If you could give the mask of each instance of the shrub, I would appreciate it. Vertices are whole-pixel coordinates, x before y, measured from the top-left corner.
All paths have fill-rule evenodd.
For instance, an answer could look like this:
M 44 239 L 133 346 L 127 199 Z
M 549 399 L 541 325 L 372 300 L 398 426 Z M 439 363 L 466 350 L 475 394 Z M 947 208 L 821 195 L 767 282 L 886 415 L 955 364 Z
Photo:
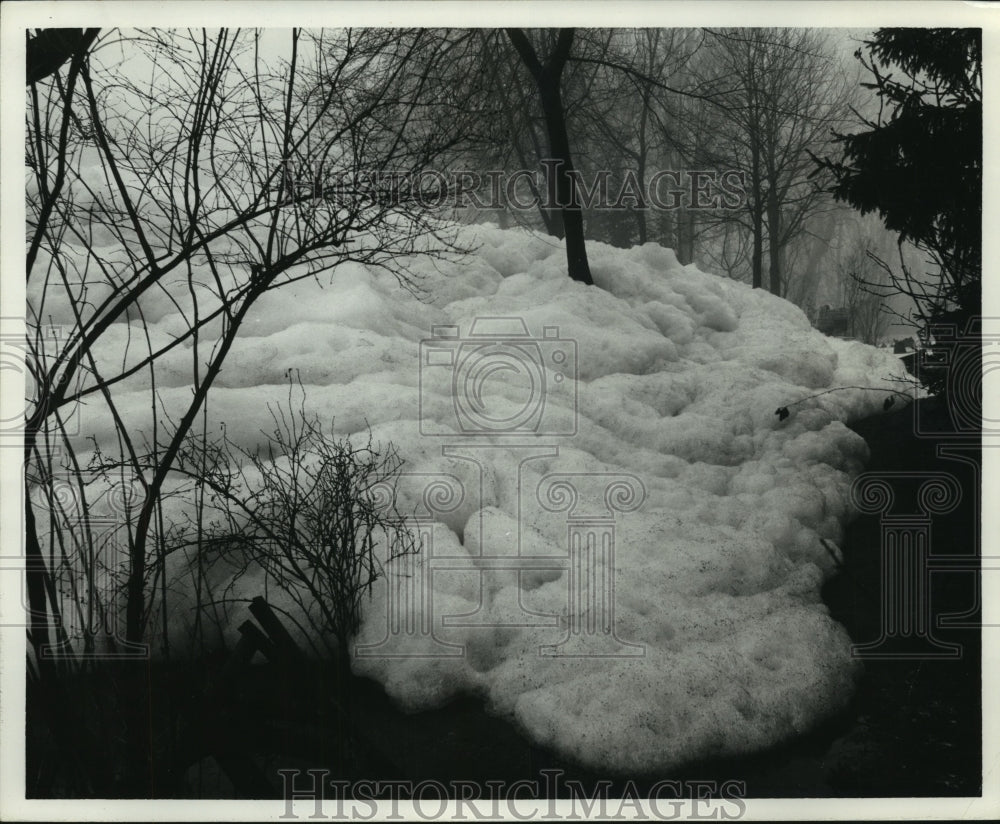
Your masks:
M 347 675 L 350 665 L 349 644 L 359 629 L 364 598 L 391 559 L 418 551 L 417 543 L 395 505 L 393 488 L 403 463 L 393 445 L 374 443 L 370 428 L 364 445 L 328 435 L 319 419 L 306 413 L 304 403 L 293 409 L 290 395 L 287 408 L 269 408 L 275 426 L 262 447 L 251 450 L 234 445 L 226 436 L 214 447 L 199 443 L 191 448 L 212 450 L 211 469 L 199 479 L 210 487 L 211 506 L 222 516 L 204 525 L 202 546 L 212 548 L 212 554 L 245 571 L 254 564 L 301 609 L 322 639 L 333 638 L 341 671 Z

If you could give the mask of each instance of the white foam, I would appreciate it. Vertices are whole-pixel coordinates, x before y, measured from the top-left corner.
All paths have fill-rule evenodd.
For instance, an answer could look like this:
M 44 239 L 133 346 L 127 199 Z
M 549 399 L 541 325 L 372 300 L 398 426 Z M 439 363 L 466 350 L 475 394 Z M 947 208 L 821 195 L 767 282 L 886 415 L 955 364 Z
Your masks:
M 309 407 L 340 434 L 358 434 L 371 424 L 376 440 L 393 441 L 406 463 L 399 499 L 405 512 L 419 507 L 424 479 L 451 478 L 463 491 L 462 503 L 436 516 L 434 556 L 418 560 L 433 584 L 434 630 L 440 641 L 466 651 L 459 657 L 356 657 L 355 672 L 377 678 L 408 711 L 436 706 L 461 692 L 480 695 L 535 741 L 600 770 L 669 769 L 689 759 L 754 750 L 801 732 L 848 701 L 855 673 L 846 632 L 828 617 L 819 593 L 832 561 L 820 538 L 838 541 L 849 515 L 847 487 L 868 456 L 864 443 L 844 423 L 876 412 L 904 374 L 898 358 L 869 346 L 832 340 L 811 329 L 801 310 L 762 291 L 679 265 L 673 252 L 652 244 L 624 251 L 596 243 L 589 246 L 596 287 L 569 281 L 557 242 L 528 232 L 480 226 L 461 230 L 460 240 L 480 250 L 465 261 L 409 261 L 428 299 L 421 302 L 391 279 L 351 264 L 324 286 L 307 280 L 267 296 L 251 315 L 211 398 L 208 418 L 238 444 L 250 447 L 272 426 L 266 405 L 287 399 L 287 370 L 300 370 Z M 466 337 L 482 315 L 521 318 L 547 358 L 554 340 L 576 343 L 575 368 L 545 363 L 547 395 L 543 429 L 513 440 L 495 434 L 472 462 L 453 399 L 455 369 L 421 370 L 421 344 L 435 325 L 452 324 Z M 563 658 L 539 655 L 539 646 L 559 644 L 578 615 L 570 614 L 568 565 L 517 569 L 518 558 L 567 558 L 568 513 L 539 505 L 538 483 L 555 473 L 572 474 L 582 486 L 625 475 L 640 481 L 643 505 L 614 517 L 615 632 L 643 655 L 623 658 Z M 524 401 L 522 375 L 499 371 L 487 383 L 490 408 L 515 414 Z M 163 406 L 175 416 L 191 396 L 182 378 L 187 351 L 164 366 Z M 385 592 L 376 590 L 358 642 L 376 645 L 388 632 Z M 120 387 L 115 394 L 136 432 L 147 425 L 148 401 L 139 387 Z M 513 622 L 530 613 L 537 626 L 446 626 L 442 616 L 476 612 L 481 622 Z M 111 446 L 112 425 L 96 406 L 85 413 L 83 432 Z M 229 597 L 253 597 L 265 586 L 258 574 L 234 580 L 223 575 L 216 585 L 234 585 Z M 176 650 L 192 627 L 180 595 L 171 626 Z M 478 572 L 475 563 L 481 552 L 509 556 L 511 568 Z M 103 342 L 98 357 L 121 357 L 124 331 Z M 795 405 L 781 421 L 774 410 L 835 386 L 855 386 Z M 163 309 L 153 330 L 159 335 L 181 320 Z M 416 639 L 395 638 L 396 654 L 421 652 Z M 244 617 L 233 612 L 222 629 L 230 636 Z M 557 327 L 557 338 L 543 339 L 545 326 Z M 447 444 L 467 453 L 443 454 Z

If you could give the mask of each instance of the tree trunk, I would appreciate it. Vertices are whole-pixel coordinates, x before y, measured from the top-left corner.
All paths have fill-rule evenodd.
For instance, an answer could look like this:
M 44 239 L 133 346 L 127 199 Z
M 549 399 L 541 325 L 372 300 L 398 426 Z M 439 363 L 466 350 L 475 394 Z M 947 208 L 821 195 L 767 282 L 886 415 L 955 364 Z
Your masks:
M 640 116 L 639 133 L 638 137 L 639 143 L 637 162 L 637 178 L 644 189 L 646 184 L 646 173 L 648 149 L 646 140 L 647 120 L 650 102 L 650 90 L 647 85 L 643 97 L 643 104 Z M 646 216 L 646 210 L 637 207 L 634 211 L 637 224 L 638 242 L 641 246 L 646 243 L 648 238 Z
M 767 216 L 769 243 L 769 288 L 772 294 L 782 296 L 780 256 L 781 249 L 780 242 L 781 227 L 780 222 L 780 209 L 774 185 L 770 186 L 767 199 Z
M 694 263 L 694 248 L 695 220 L 694 213 L 690 210 L 682 210 L 677 212 L 676 225 L 676 245 L 675 252 L 679 263 L 683 265 Z
M 763 236 L 763 215 L 762 190 L 760 176 L 760 149 L 755 140 L 752 146 L 752 181 L 753 201 L 751 207 L 751 216 L 753 231 L 752 266 L 752 288 L 762 288 L 763 284 L 762 268 Z
M 539 84 L 549 141 L 551 158 L 558 163 L 554 171 L 556 187 L 556 202 L 559 206 L 566 245 L 568 272 L 571 278 L 589 285 L 593 283 L 586 251 L 582 210 L 578 200 L 564 112 L 559 85 L 559 77 L 549 75 Z
M 38 538 L 36 521 L 25 481 L 24 498 L 26 590 L 28 598 L 30 637 L 40 675 L 44 678 L 52 668 L 53 659 L 43 657 L 43 651 L 49 646 L 48 617 L 46 593 L 46 583 L 48 572 Z M 26 449 L 25 462 L 26 469 L 30 458 Z
M 637 237 L 639 245 L 645 244 L 648 240 L 648 236 L 646 222 L 646 215 L 644 210 L 640 209 L 636 209 L 634 212 L 637 223 Z
M 763 288 L 762 266 L 763 254 L 763 217 L 759 209 L 754 209 L 752 216 L 753 228 L 752 273 L 752 284 L 753 288 Z
M 589 285 L 593 284 L 586 251 L 582 211 L 577 196 L 565 117 L 560 88 L 562 71 L 572 42 L 573 29 L 561 30 L 555 51 L 543 67 L 534 50 L 521 29 L 508 29 L 508 36 L 535 80 L 540 96 L 548 136 L 552 173 L 555 185 L 555 200 L 565 236 L 568 272 L 572 279 Z

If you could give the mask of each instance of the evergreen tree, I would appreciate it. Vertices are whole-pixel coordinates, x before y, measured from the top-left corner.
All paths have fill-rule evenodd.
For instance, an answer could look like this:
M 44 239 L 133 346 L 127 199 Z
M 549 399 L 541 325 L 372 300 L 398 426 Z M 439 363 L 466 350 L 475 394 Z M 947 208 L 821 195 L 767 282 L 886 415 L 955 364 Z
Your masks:
M 817 160 L 834 174 L 833 195 L 864 213 L 876 211 L 890 230 L 929 254 L 939 271 L 930 279 L 906 269 L 893 275 L 895 287 L 912 298 L 917 306 L 916 320 L 926 328 L 945 323 L 957 325 L 959 334 L 966 331 L 967 322 L 981 312 L 982 99 L 981 86 L 982 39 L 980 29 L 935 29 L 895 28 L 878 30 L 866 43 L 867 59 L 859 48 L 855 55 L 874 78 L 863 86 L 874 91 L 879 100 L 879 115 L 873 120 L 862 118 L 866 129 L 853 134 L 835 134 L 844 151 L 841 161 Z

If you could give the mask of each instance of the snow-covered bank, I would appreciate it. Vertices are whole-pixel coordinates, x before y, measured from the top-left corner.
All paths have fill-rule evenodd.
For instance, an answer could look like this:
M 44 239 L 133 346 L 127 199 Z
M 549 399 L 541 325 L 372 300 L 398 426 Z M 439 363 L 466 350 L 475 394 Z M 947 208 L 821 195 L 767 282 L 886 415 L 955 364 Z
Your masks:
M 211 397 L 208 420 L 224 422 L 231 440 L 250 447 L 272 426 L 267 406 L 288 397 L 287 370 L 299 370 L 309 406 L 344 436 L 371 428 L 376 440 L 393 442 L 407 463 L 397 496 L 400 510 L 424 516 L 425 552 L 394 565 L 369 604 L 354 665 L 357 673 L 374 677 L 403 707 L 420 711 L 464 692 L 478 694 L 532 738 L 596 769 L 660 771 L 703 757 L 754 750 L 799 733 L 849 700 L 856 673 L 847 634 L 827 616 L 819 590 L 835 561 L 820 539 L 838 543 L 849 515 L 848 486 L 867 458 L 867 446 L 844 423 L 877 411 L 906 371 L 891 353 L 819 335 L 798 308 L 765 292 L 679 265 L 673 253 L 654 244 L 627 250 L 589 245 L 595 288 L 569 281 L 562 249 L 552 238 L 482 226 L 461 229 L 462 241 L 480 248 L 461 262 L 413 260 L 424 300 L 399 287 L 393 276 L 356 265 L 343 265 L 323 287 L 306 281 L 265 296 L 256 308 Z M 160 389 L 166 406 L 190 399 L 185 349 L 161 370 Z M 191 621 L 191 601 L 175 559 L 172 610 L 175 645 L 182 643 Z M 95 408 L 82 412 L 81 433 L 111 440 L 111 422 Z M 115 395 L 140 421 L 149 404 L 141 386 Z M 237 579 L 227 597 L 253 597 L 265 589 L 253 571 Z M 804 402 L 782 421 L 774 409 L 836 386 L 857 386 Z M 165 310 L 151 329 L 166 340 L 177 319 Z M 130 339 L 123 324 L 116 357 Z M 230 634 L 245 617 L 234 610 Z

